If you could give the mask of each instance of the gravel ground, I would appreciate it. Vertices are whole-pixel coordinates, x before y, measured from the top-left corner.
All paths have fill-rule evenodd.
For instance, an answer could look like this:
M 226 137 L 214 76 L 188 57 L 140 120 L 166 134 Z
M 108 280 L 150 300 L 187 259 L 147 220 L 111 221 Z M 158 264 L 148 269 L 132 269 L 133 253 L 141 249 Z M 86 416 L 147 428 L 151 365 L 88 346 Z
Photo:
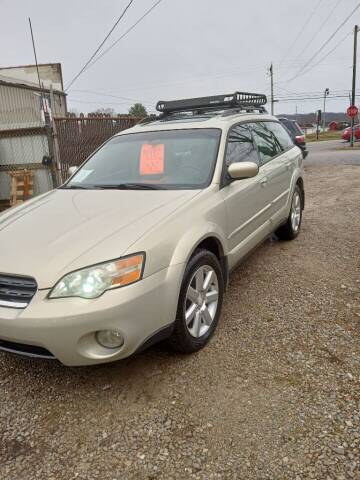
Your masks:
M 89 368 L 65 368 L 56 362 L 28 360 L 5 354 L 0 354 L 0 478 L 8 480 L 41 480 L 216 479 L 311 479 L 338 480 L 359 479 L 360 418 L 359 405 L 359 358 L 360 282 L 359 267 L 360 199 L 359 168 L 354 166 L 307 167 L 307 203 L 302 232 L 294 242 L 266 241 L 233 275 L 226 297 L 224 312 L 215 337 L 207 348 L 192 356 L 173 355 L 160 345 L 136 357 L 113 364 Z

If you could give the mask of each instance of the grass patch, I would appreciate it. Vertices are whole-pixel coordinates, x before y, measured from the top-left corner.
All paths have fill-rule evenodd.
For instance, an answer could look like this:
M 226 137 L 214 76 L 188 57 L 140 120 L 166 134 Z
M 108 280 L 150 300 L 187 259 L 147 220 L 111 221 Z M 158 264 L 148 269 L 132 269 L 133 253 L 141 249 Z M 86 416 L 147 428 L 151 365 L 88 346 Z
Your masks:
M 306 135 L 306 142 L 322 141 L 331 140 L 341 140 L 342 135 L 342 131 L 328 131 L 324 133 L 320 132 L 319 135 L 319 140 L 316 139 L 316 133 L 314 133 Z

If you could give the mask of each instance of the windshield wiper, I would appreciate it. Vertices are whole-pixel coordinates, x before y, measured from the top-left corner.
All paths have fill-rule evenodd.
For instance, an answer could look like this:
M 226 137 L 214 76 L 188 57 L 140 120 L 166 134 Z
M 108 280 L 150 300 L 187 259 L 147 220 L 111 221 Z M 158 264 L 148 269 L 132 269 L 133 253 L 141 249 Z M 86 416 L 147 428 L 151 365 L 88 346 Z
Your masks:
M 125 183 L 121 184 L 111 184 L 95 185 L 94 188 L 104 189 L 135 190 L 155 190 L 164 189 L 164 187 L 162 186 L 149 184 L 137 183 Z

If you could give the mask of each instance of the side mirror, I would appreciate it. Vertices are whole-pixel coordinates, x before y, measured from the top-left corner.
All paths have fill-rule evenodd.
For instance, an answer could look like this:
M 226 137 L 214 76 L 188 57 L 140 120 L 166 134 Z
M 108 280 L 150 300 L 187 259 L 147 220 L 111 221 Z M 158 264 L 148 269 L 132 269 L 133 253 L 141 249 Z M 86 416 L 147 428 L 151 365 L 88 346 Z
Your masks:
M 258 174 L 259 168 L 257 164 L 253 162 L 233 162 L 228 168 L 228 173 L 231 178 L 235 180 L 240 179 L 250 178 L 255 176 Z
M 75 175 L 74 174 L 78 169 L 79 168 L 75 166 L 71 166 L 70 168 L 69 166 L 68 172 L 69 176 Z

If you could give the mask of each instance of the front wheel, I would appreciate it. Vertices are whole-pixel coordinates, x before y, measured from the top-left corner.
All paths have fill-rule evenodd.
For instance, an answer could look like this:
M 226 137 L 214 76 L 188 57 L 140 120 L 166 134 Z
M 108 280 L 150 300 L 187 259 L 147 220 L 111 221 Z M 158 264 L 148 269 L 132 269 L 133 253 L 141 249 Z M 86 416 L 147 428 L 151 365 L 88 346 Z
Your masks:
M 293 195 L 290 212 L 289 216 L 286 223 L 277 229 L 275 233 L 282 240 L 291 240 L 296 238 L 299 233 L 301 225 L 302 219 L 302 193 L 299 186 L 296 185 Z
M 221 311 L 224 289 L 224 284 L 223 273 L 218 259 L 214 254 L 206 250 L 197 250 L 190 260 L 185 270 L 180 293 L 174 330 L 169 340 L 171 347 L 175 350 L 184 353 L 192 353 L 204 347 L 215 331 Z

